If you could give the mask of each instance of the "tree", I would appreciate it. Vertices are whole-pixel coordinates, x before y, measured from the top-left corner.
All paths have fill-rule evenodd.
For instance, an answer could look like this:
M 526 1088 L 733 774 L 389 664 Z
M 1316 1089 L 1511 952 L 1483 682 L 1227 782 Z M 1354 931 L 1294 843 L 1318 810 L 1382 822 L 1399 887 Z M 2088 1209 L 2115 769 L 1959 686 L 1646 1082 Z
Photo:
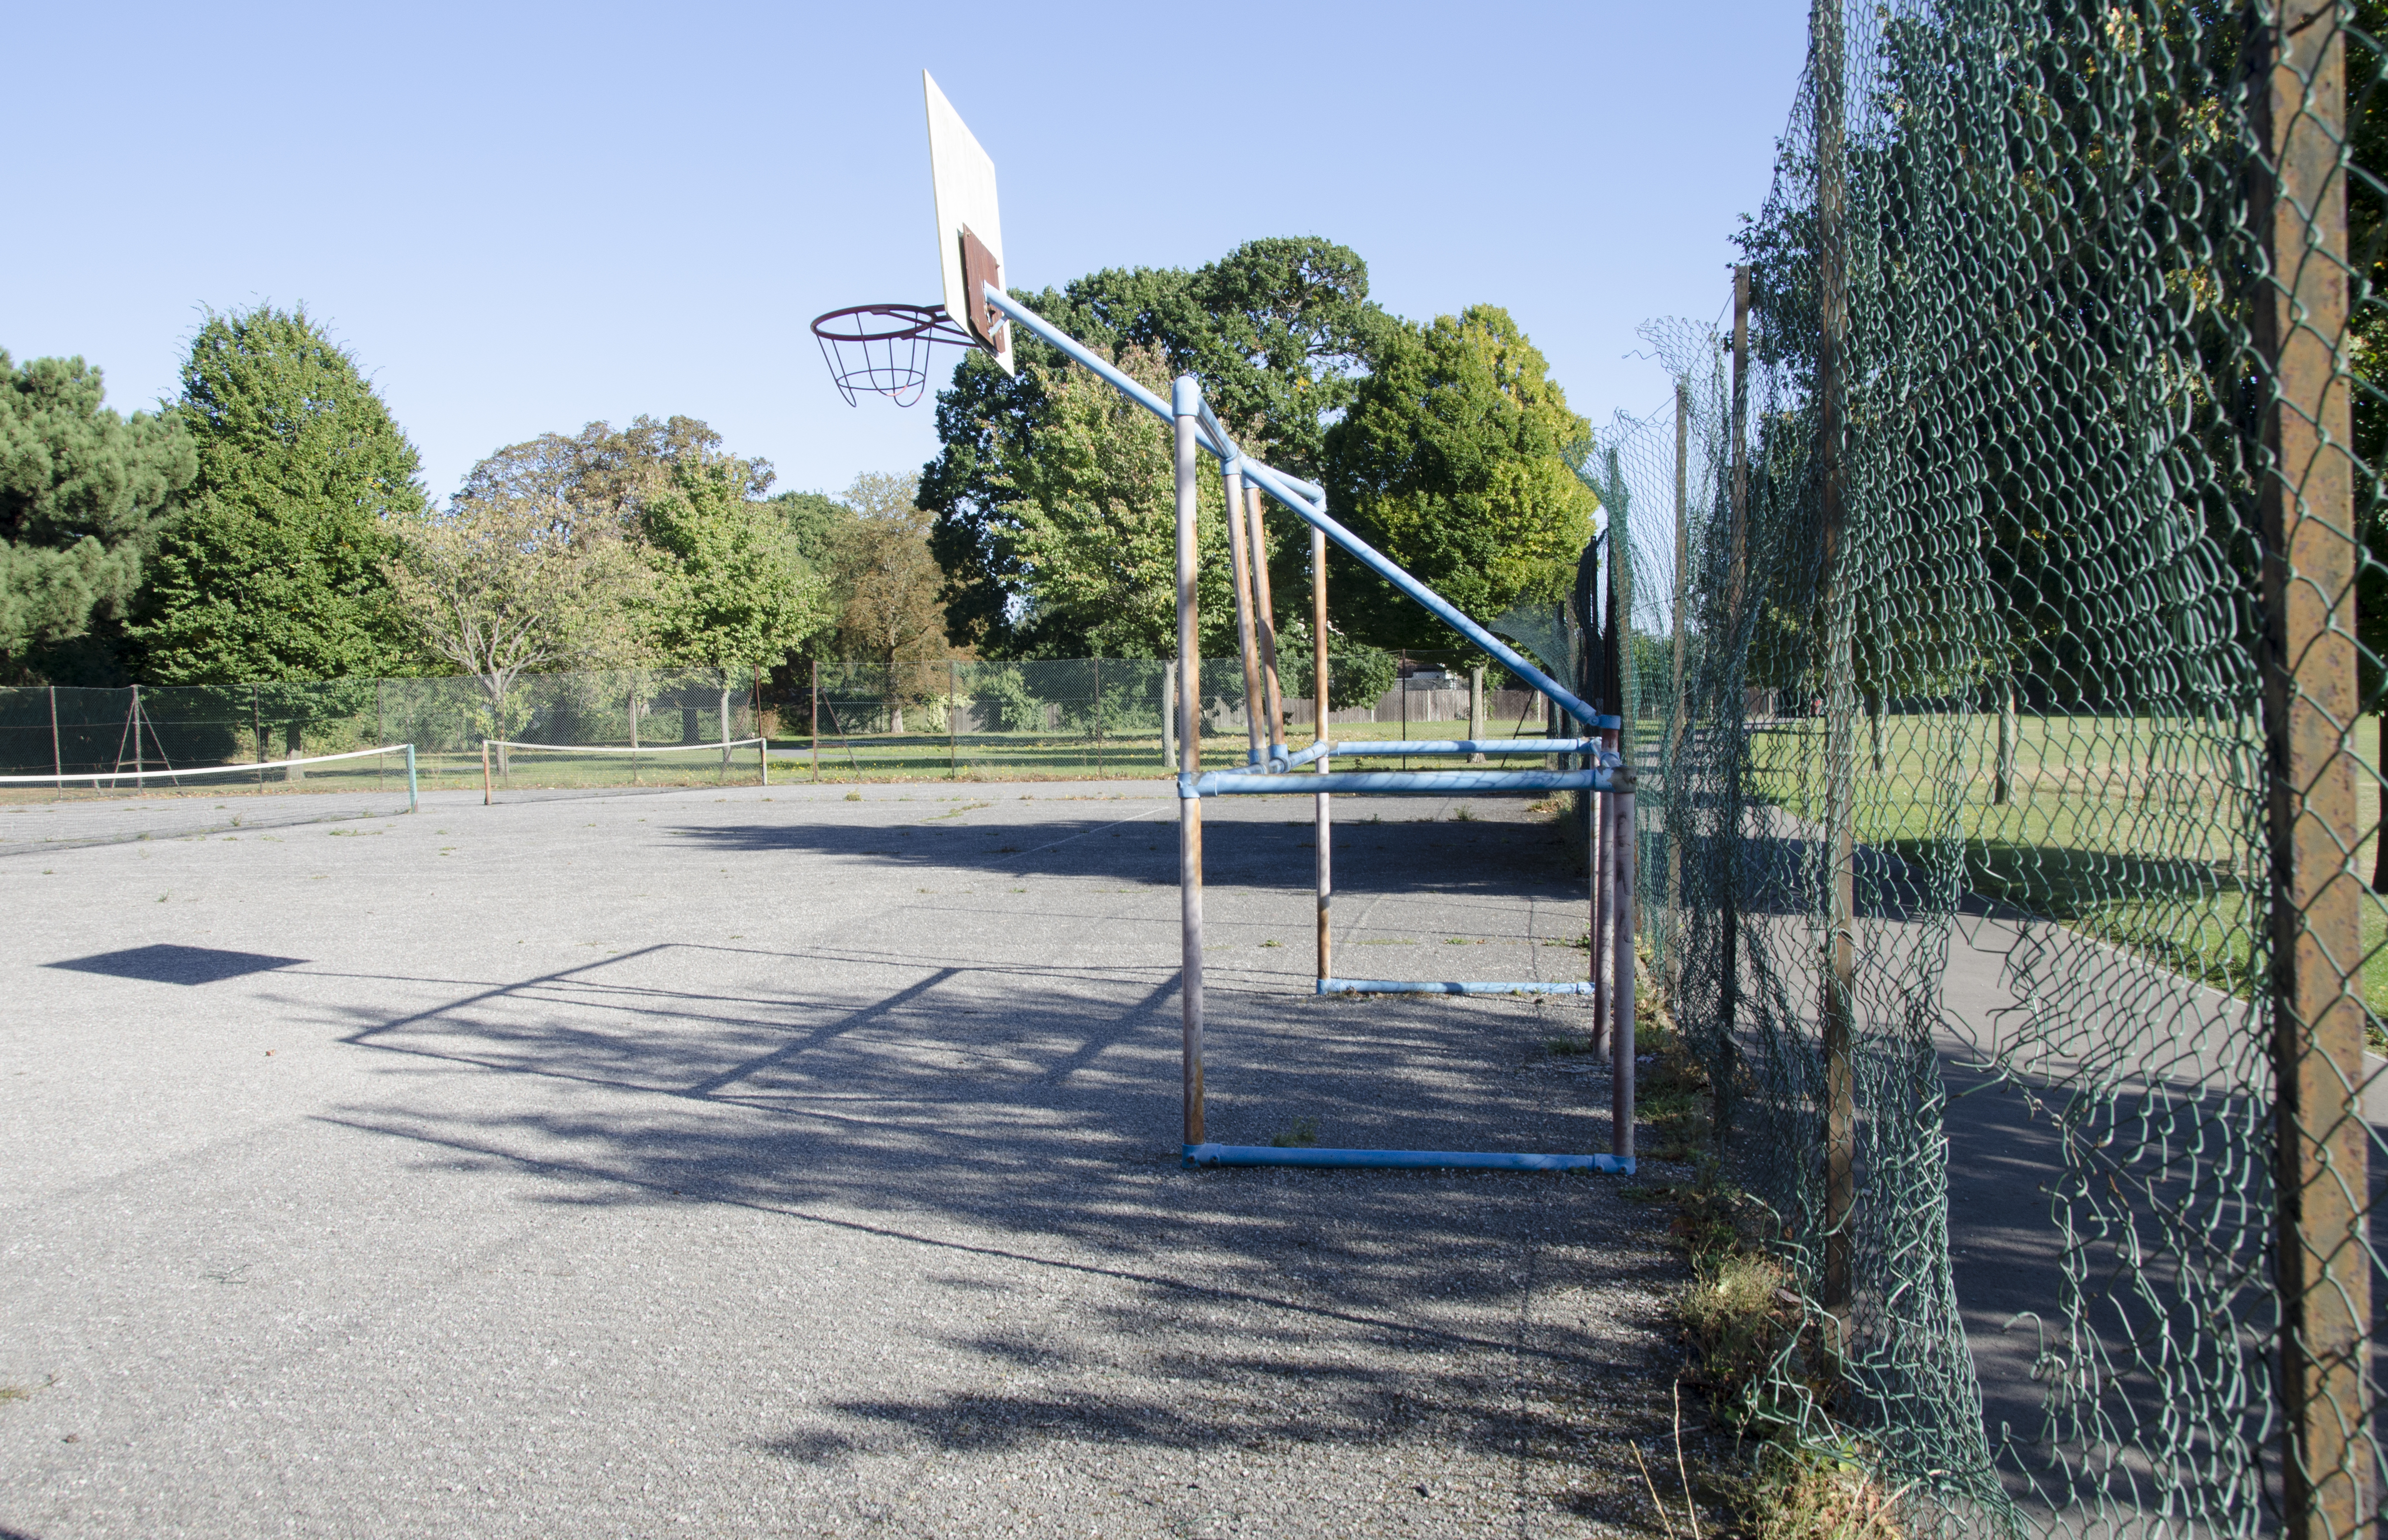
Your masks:
M 676 414 L 660 422 L 642 413 L 620 431 L 603 420 L 587 423 L 578 435 L 546 434 L 497 451 L 469 473 L 460 495 L 471 497 L 489 485 L 502 484 L 514 492 L 528 488 L 571 508 L 576 522 L 593 532 L 600 524 L 610 523 L 616 535 L 637 538 L 641 510 L 649 498 L 672 488 L 682 467 L 733 466 L 742 498 L 762 498 L 775 477 L 768 461 L 730 456 L 719 434 L 700 420 Z
M 636 662 L 643 643 L 635 617 L 653 583 L 649 567 L 604 510 L 574 504 L 553 466 L 507 449 L 478 465 L 445 511 L 424 510 L 401 522 L 401 548 L 386 573 L 402 610 L 431 653 L 478 679 L 489 698 L 493 724 L 501 734 L 509 727 L 508 701 L 516 679 L 527 672 L 560 666 L 614 667 Z
M 1010 524 L 1004 549 L 1023 595 L 1023 632 L 1079 638 L 1087 651 L 1112 656 L 1170 657 L 1177 650 L 1174 442 L 1169 429 L 1107 383 L 1083 370 L 1031 365 L 1047 375 L 1038 384 L 1047 406 L 1031 423 L 1010 426 L 997 443 L 997 486 L 1006 495 Z M 1223 486 L 1214 466 L 1205 465 L 1199 485 L 1197 512 L 1201 579 L 1198 600 L 1207 654 L 1223 655 L 1236 649 Z M 1167 364 L 1155 348 L 1134 346 L 1113 360 L 1139 383 L 1165 392 Z
M 753 478 L 747 463 L 733 460 L 678 463 L 669 484 L 645 497 L 641 525 L 659 568 L 651 612 L 651 637 L 667 657 L 721 669 L 771 663 L 828 625 L 825 582 L 807 566 L 796 535 L 781 510 L 746 496 Z
M 210 315 L 195 338 L 182 373 L 184 395 L 173 411 L 196 448 L 197 473 L 181 510 L 165 525 L 130 628 L 145 678 L 169 684 L 330 679 L 393 673 L 418 657 L 387 576 L 400 522 L 418 516 L 425 503 L 418 457 L 349 355 L 306 311 L 253 310 Z
M 837 637 L 847 656 L 868 660 L 883 669 L 891 731 L 903 732 L 903 710 L 908 701 L 921 699 L 923 691 L 904 688 L 898 664 L 949 658 L 941 593 L 944 578 L 929 546 L 933 516 L 918 505 L 916 476 L 864 473 L 843 495 L 855 517 L 841 530 L 833 561 L 833 582 L 843 600 Z
M 19 369 L 0 348 L 0 678 L 30 682 L 106 667 L 90 642 L 95 627 L 113 629 L 140 584 L 145 546 L 197 470 L 195 452 L 179 421 L 137 411 L 129 421 L 105 407 L 102 373 L 78 359 L 38 359 Z
M 1156 380 L 1190 370 L 1203 380 L 1216 408 L 1257 453 L 1305 477 L 1318 477 L 1326 423 L 1352 402 L 1360 377 L 1398 323 L 1367 299 L 1366 265 L 1350 249 L 1315 237 L 1252 241 L 1200 270 L 1108 270 L 1023 299 L 1072 335 L 1106 353 L 1145 349 L 1160 360 Z M 1014 540 L 1019 479 L 1004 460 L 1008 442 L 1013 466 L 1052 408 L 1050 387 L 1074 375 L 1056 350 L 1015 328 L 1021 373 L 1009 378 L 981 355 L 967 359 L 937 402 L 941 452 L 922 472 L 921 501 L 936 515 L 934 548 L 944 569 L 949 638 L 994 657 L 1081 656 L 1097 645 L 1091 637 L 1067 628 L 1063 612 L 1029 603 Z M 1278 591 L 1291 604 L 1308 590 L 1298 562 Z
M 1541 354 L 1504 309 L 1481 304 L 1423 327 L 1401 326 L 1386 341 L 1374 373 L 1360 384 L 1351 409 L 1326 435 L 1327 486 L 1331 506 L 1357 534 L 1471 616 L 1490 617 L 1519 603 L 1563 600 L 1599 501 L 1572 470 L 1590 440 L 1589 424 L 1569 410 Z M 1340 625 L 1366 643 L 1393 648 L 1449 646 L 1449 628 L 1339 551 L 1328 577 Z

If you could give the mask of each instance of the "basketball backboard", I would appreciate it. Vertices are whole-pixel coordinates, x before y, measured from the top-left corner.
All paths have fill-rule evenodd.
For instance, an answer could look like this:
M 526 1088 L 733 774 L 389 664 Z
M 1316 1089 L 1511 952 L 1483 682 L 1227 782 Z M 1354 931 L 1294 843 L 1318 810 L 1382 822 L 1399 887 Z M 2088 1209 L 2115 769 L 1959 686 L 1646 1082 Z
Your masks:
M 992 265 L 991 281 L 1002 288 L 1002 239 L 995 170 L 991 160 L 926 69 L 923 79 L 945 309 L 954 322 L 989 344 L 998 365 L 1009 374 L 1015 371 L 1010 332 L 998 312 L 990 313 L 971 281 Z M 980 249 L 966 261 L 966 247 L 973 242 Z

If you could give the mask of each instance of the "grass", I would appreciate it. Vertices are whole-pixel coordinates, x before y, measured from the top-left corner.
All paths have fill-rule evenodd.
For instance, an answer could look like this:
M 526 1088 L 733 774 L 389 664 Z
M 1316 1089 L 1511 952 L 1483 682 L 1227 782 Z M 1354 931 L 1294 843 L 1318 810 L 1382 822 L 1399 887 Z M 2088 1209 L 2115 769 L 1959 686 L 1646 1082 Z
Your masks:
M 1297 1118 L 1289 1129 L 1271 1137 L 1270 1143 L 1272 1147 L 1285 1148 L 1315 1146 L 1317 1140 L 1317 1130 L 1315 1118 Z
M 2060 713 L 2019 714 L 2006 775 L 1999 775 L 1996 718 L 1886 717 L 1877 741 L 1862 723 L 1857 732 L 1856 840 L 1922 867 L 1956 855 L 1966 890 L 2070 928 L 2226 992 L 2247 994 L 2265 886 L 2259 808 L 2247 789 L 2254 739 L 2177 719 Z M 1751 791 L 1810 826 L 1823 822 L 1823 722 L 1800 718 L 1753 734 Z M 2388 906 L 2367 888 L 2360 904 L 2365 996 L 2376 1018 L 2388 1016 Z M 2357 826 L 2367 831 L 2354 865 L 2365 880 L 2370 876 L 2381 803 L 2376 764 L 2377 718 L 2369 718 L 2354 735 L 2368 773 L 2358 775 Z M 2373 1043 L 2388 1048 L 2388 1034 L 2374 1021 Z

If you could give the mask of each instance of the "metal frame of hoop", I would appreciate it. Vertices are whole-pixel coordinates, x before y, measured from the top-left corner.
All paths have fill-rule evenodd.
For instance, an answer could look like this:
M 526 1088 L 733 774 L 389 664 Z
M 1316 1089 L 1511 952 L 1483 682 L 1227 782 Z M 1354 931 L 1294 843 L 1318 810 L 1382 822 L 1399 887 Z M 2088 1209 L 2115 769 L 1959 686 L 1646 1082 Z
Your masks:
M 849 406 L 858 406 L 859 393 L 882 394 L 907 407 L 918 402 L 926 389 L 929 351 L 939 343 L 975 347 L 984 345 L 955 322 L 942 306 L 883 303 L 850 307 L 817 316 L 810 324 L 838 389 Z

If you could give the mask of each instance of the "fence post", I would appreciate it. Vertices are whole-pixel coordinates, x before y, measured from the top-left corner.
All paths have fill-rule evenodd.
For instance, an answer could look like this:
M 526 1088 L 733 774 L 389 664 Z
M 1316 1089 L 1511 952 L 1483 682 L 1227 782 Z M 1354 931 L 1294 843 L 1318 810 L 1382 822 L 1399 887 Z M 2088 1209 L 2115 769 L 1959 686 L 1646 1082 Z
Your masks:
M 1825 1245 L 1822 1304 L 1841 1324 L 1835 1355 L 1847 1354 L 1854 1290 L 1851 1226 L 1855 1197 L 1854 1016 L 1854 775 L 1846 498 L 1844 347 L 1848 324 L 1844 89 L 1845 45 L 1839 0 L 1815 0 L 1810 12 L 1815 128 L 1819 321 L 1815 379 L 1821 502 L 1819 603 L 1823 655 L 1813 662 L 1825 675 L 1824 839 L 1829 865 L 1821 1031 L 1825 1102 L 1823 1117 Z
M 810 679 L 809 742 L 812 780 L 817 785 L 820 779 L 819 755 L 819 672 L 818 656 L 811 660 Z
M 758 772 L 762 786 L 768 789 L 770 785 L 768 776 L 769 732 L 765 729 L 763 683 L 758 663 L 753 666 L 753 701 L 752 713 L 758 738 Z
M 56 686 L 50 686 L 47 690 L 49 713 L 53 737 L 54 774 L 59 788 L 63 789 L 62 750 L 57 710 Z
M 959 708 L 958 660 L 948 659 L 948 690 L 946 703 L 946 713 L 948 720 L 949 757 L 949 779 L 959 780 L 958 733 L 958 715 Z
M 1174 381 L 1176 583 L 1180 712 L 1180 782 L 1182 1078 L 1183 1140 L 1188 1153 L 1204 1139 L 1201 805 L 1193 783 L 1200 771 L 1199 697 L 1200 637 L 1198 624 L 1198 419 L 1202 400 L 1198 380 L 1187 373 Z
M 1741 768 L 1747 743 L 1746 656 L 1741 650 L 1748 517 L 1748 473 L 1747 431 L 1750 269 L 1747 264 L 1734 267 L 1733 288 L 1734 321 L 1727 610 L 1721 625 L 1733 665 L 1716 675 L 1724 688 L 1739 692 L 1739 699 L 1720 701 L 1719 725 L 1731 724 L 1730 735 L 1721 747 L 1726 756 L 1721 852 L 1710 864 L 1722 868 L 1718 888 L 1719 912 L 1720 1071 L 1712 1092 L 1720 1142 L 1730 1128 L 1737 1054 L 1736 1029 L 1739 978 L 1739 909 L 1741 810 Z
M 1092 660 L 1093 678 L 1093 731 L 1096 751 L 1098 779 L 1107 778 L 1103 753 L 1104 742 L 1105 711 L 1100 673 L 1100 657 L 1099 652 Z
M 2262 151 L 2255 159 L 2250 202 L 2269 259 L 2255 294 L 2254 335 L 2263 372 L 2266 473 L 2260 483 L 2267 646 L 2263 697 L 2268 770 L 2274 1057 L 2285 1534 L 2302 1540 L 2371 1534 L 2379 1497 L 2369 1377 L 2371 1266 L 2367 1236 L 2369 1130 L 2361 1105 L 2365 1011 L 2362 1001 L 2356 761 L 2351 739 L 2361 713 L 2355 652 L 2356 549 L 2349 381 L 2344 29 L 2353 11 L 2340 0 L 2272 0 L 2261 6 L 2255 107 Z

